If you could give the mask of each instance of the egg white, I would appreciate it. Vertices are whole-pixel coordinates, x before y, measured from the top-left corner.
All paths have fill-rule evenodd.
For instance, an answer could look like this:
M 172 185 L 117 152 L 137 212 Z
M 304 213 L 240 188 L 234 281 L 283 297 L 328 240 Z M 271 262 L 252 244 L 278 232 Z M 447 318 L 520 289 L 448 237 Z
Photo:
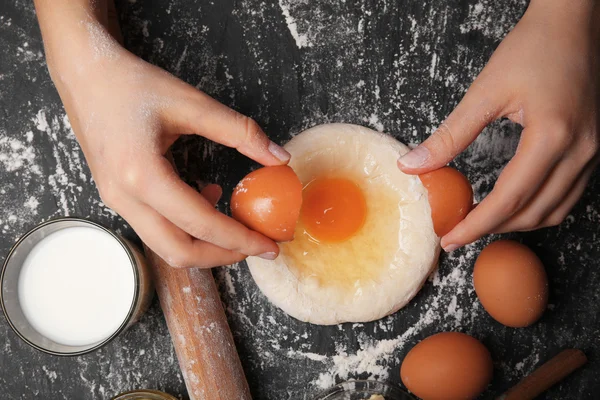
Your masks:
M 304 185 L 317 178 L 326 177 L 343 177 L 352 180 L 361 188 L 366 199 L 368 211 L 365 225 L 351 238 L 341 243 L 317 244 L 307 239 L 299 225 L 294 241 L 281 245 L 281 254 L 274 262 L 254 257 L 248 258 L 248 264 L 255 282 L 272 303 L 297 319 L 315 324 L 328 325 L 346 322 L 364 322 L 378 319 L 397 311 L 413 298 L 436 266 L 439 254 L 439 240 L 434 231 L 426 190 L 417 177 L 404 174 L 395 166 L 398 156 L 407 152 L 408 148 L 391 137 L 360 126 L 345 124 L 327 124 L 314 127 L 295 136 L 284 148 L 292 155 L 290 164 Z

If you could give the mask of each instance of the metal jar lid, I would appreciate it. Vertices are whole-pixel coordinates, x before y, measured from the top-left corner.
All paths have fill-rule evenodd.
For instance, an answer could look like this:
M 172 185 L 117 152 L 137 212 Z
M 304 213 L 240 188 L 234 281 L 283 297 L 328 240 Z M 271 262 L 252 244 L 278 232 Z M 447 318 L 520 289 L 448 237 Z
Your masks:
M 110 400 L 178 400 L 178 399 L 168 394 L 159 391 L 151 390 L 136 390 L 120 394 Z

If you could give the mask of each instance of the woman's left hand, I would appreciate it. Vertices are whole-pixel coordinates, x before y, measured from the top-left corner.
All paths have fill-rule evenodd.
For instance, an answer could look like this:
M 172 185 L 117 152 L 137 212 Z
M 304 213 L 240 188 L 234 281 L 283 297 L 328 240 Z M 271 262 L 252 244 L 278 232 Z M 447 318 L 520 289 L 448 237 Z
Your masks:
M 523 18 L 503 41 L 457 107 L 433 134 L 418 147 L 399 159 L 398 164 L 402 171 L 409 174 L 421 174 L 444 166 L 473 142 L 486 125 L 499 118 L 506 117 L 524 127 L 516 154 L 501 173 L 492 192 L 451 231 L 442 238 L 442 246 L 448 252 L 476 240 L 485 234 L 531 230 L 556 225 L 563 221 L 582 194 L 598 160 L 598 86 L 599 82 L 597 41 L 600 22 L 593 1 L 533 0 Z

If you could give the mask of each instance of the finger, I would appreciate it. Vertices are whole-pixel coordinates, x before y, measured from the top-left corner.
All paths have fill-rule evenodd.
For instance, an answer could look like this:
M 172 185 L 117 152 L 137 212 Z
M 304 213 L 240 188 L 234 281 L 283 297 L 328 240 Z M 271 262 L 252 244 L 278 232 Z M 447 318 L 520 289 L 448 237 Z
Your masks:
M 404 172 L 410 174 L 422 174 L 440 168 L 448 163 L 458 154 L 468 147 L 488 124 L 500 116 L 503 106 L 499 98 L 493 98 L 490 94 L 479 82 L 479 77 L 471 86 L 459 104 L 434 133 L 421 144 L 398 159 L 398 166 Z
M 213 244 L 219 247 L 248 255 L 254 255 L 273 260 L 279 252 L 278 246 L 270 239 L 245 227 L 245 226 L 217 211 L 210 202 L 180 179 L 166 159 L 162 157 L 156 157 L 145 165 L 152 166 L 143 179 L 149 179 L 148 182 L 140 184 L 136 191 L 143 201 L 181 229 L 193 237 Z M 160 190 L 150 190 L 160 186 Z
M 229 108 L 194 88 L 186 88 L 182 98 L 166 109 L 167 118 L 172 122 L 179 133 L 191 133 L 199 135 L 211 140 L 236 149 L 243 154 L 263 165 L 276 165 L 287 164 L 291 156 L 286 150 L 270 140 L 255 121 Z
M 559 225 L 567 217 L 569 213 L 580 199 L 583 194 L 590 179 L 597 166 L 597 162 L 594 162 L 586 168 L 572 188 L 567 196 L 563 200 L 561 204 L 557 207 L 544 219 L 538 227 L 541 228 L 555 226 Z
M 170 265 L 176 267 L 189 267 L 208 268 L 217 266 L 228 265 L 238 262 L 247 257 L 240 253 L 224 249 L 209 243 L 194 239 L 151 208 L 147 205 L 124 196 L 120 202 L 119 212 L 128 222 L 140 237 L 145 244 Z
M 547 143 L 540 146 L 538 129 L 531 127 L 524 130 L 516 153 L 512 160 L 508 163 L 498 179 L 492 192 L 451 231 L 442 238 L 441 245 L 447 251 L 451 251 L 459 247 L 472 242 L 484 235 L 493 231 L 500 225 L 521 209 L 537 191 L 563 153 L 561 148 L 556 144 Z
M 205 197 L 209 204 L 211 204 L 214 208 L 216 205 L 219 201 L 222 195 L 222 189 L 219 185 L 215 184 L 210 184 L 208 185 L 202 189 L 201 194 L 204 198 Z
M 578 183 L 580 175 L 585 171 L 589 161 L 590 154 L 587 159 L 582 157 L 586 155 L 581 150 L 581 146 L 578 146 L 570 151 L 563 159 L 559 161 L 541 187 L 529 203 L 518 212 L 496 228 L 493 233 L 500 233 L 531 230 L 538 229 L 545 220 L 564 200 Z

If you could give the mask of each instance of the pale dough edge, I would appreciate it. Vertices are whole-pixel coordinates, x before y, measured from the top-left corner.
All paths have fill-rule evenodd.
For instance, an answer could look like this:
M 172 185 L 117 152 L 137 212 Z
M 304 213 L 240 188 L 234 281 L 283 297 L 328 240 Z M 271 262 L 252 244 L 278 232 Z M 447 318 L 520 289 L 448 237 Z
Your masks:
M 404 306 L 417 294 L 430 274 L 436 267 L 439 254 L 439 239 L 434 233 L 426 191 L 418 179 L 414 176 L 413 189 L 418 197 L 414 209 L 414 215 L 406 216 L 406 220 L 419 227 L 419 244 L 408 251 L 410 267 L 408 279 L 397 280 L 401 274 L 390 275 L 390 279 L 385 280 L 383 285 L 373 288 L 371 293 L 366 292 L 350 304 L 341 304 L 333 305 L 327 291 L 320 288 L 311 288 L 297 280 L 280 259 L 273 261 L 264 260 L 256 257 L 251 257 L 247 260 L 252 276 L 261 290 L 272 303 L 290 315 L 302 321 L 323 325 L 330 325 L 345 322 L 368 322 L 394 313 Z M 292 153 L 305 150 L 320 137 L 325 139 L 337 134 L 363 136 L 369 137 L 385 154 L 378 154 L 378 159 L 385 158 L 389 161 L 393 158 L 393 168 L 397 168 L 394 162 L 398 155 L 405 153 L 410 149 L 389 135 L 379 133 L 360 126 L 347 124 L 327 124 L 311 128 L 298 135 L 283 147 Z M 390 171 L 390 173 L 404 175 L 398 170 Z

